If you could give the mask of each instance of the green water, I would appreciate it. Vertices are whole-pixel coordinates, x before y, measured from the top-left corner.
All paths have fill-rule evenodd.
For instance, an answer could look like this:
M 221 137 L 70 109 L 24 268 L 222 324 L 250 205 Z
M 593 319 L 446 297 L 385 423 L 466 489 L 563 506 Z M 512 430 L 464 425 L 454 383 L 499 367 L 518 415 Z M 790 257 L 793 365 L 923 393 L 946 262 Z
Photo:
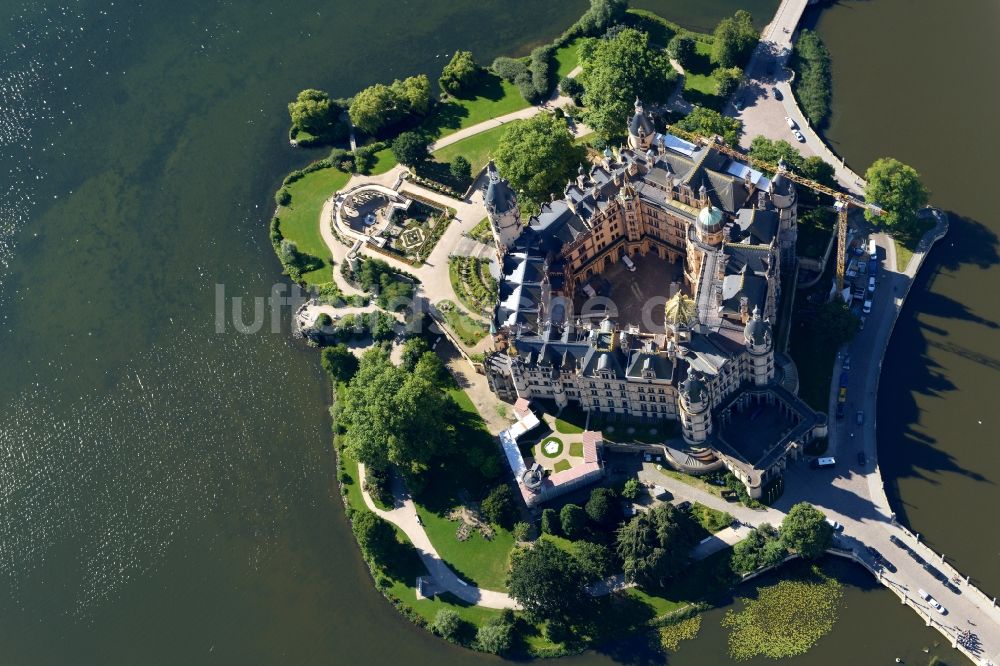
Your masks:
M 286 147 L 286 102 L 301 88 L 315 86 L 342 96 L 372 82 L 424 71 L 436 77 L 446 53 L 469 47 L 482 62 L 502 53 L 521 54 L 558 33 L 581 13 L 587 3 L 481 2 L 301 2 L 292 9 L 260 3 L 127 3 L 93 0 L 64 5 L 29 2 L 7 7 L 0 18 L 0 155 L 0 364 L 0 654 L 6 664 L 342 663 L 461 663 L 488 659 L 447 645 L 406 622 L 372 588 L 334 492 L 326 408 L 328 387 L 313 352 L 292 341 L 285 323 L 276 334 L 215 334 L 215 284 L 223 284 L 229 296 L 264 297 L 281 277 L 266 235 L 272 193 L 284 173 L 313 156 Z M 913 615 L 855 570 L 846 568 L 845 618 L 812 654 L 793 663 L 837 663 L 868 654 L 868 644 L 895 655 L 932 640 Z M 644 3 L 691 27 L 708 27 L 740 3 L 663 3 Z M 724 657 L 718 611 L 706 617 L 705 638 L 685 648 L 671 663 L 715 663 Z M 639 660 L 641 647 L 631 643 L 573 659 L 573 663 Z M 751 6 L 766 16 L 774 1 Z

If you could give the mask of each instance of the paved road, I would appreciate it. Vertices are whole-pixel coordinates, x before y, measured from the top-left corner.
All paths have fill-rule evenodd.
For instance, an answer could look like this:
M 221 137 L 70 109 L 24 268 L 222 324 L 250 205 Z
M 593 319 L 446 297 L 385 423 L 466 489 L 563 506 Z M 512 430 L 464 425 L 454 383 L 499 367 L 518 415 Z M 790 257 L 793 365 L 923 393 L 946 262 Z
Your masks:
M 734 94 L 733 101 L 739 100 L 745 107 L 740 111 L 731 103 L 724 109 L 727 115 L 739 118 L 744 123 L 745 131 L 741 144 L 747 148 L 755 136 L 762 135 L 772 139 L 784 139 L 795 145 L 806 156 L 818 155 L 835 167 L 837 179 L 841 186 L 859 195 L 863 189 L 863 179 L 834 154 L 808 123 L 796 102 L 789 83 L 791 73 L 785 66 L 792 49 L 792 39 L 808 0 L 783 0 L 770 24 L 763 30 L 760 42 L 746 69 L 745 77 L 738 91 Z M 797 142 L 785 120 L 786 116 L 793 120 L 806 140 L 802 143 Z M 773 93 L 776 87 L 780 91 L 781 101 Z

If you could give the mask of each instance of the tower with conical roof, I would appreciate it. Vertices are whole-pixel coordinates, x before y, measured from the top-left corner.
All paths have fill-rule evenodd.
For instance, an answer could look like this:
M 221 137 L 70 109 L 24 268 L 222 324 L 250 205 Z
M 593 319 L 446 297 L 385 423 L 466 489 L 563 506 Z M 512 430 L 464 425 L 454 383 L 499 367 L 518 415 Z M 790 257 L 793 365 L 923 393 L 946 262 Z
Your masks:
M 706 204 L 700 211 L 695 222 L 695 230 L 697 237 L 702 243 L 713 246 L 720 246 L 723 240 L 723 210 L 712 205 L 705 193 L 704 200 Z
M 628 131 L 628 143 L 631 148 L 638 151 L 646 151 L 651 148 L 655 133 L 655 129 L 651 118 L 645 113 L 640 99 L 637 97 L 635 101 L 635 111 L 629 122 Z
M 678 388 L 678 397 L 679 413 L 682 429 L 682 435 L 686 443 L 693 445 L 703 444 L 712 433 L 712 423 L 709 392 L 702 373 L 689 366 L 686 379 L 681 382 Z
M 751 362 L 751 375 L 755 386 L 766 386 L 774 377 L 774 361 L 772 329 L 769 321 L 762 319 L 759 308 L 755 305 L 751 317 L 744 328 L 744 338 Z
M 484 203 L 496 245 L 498 255 L 502 257 L 513 245 L 521 233 L 520 209 L 518 204 L 516 195 L 506 179 L 501 178 L 493 161 L 491 159 L 487 166 L 486 173 L 487 182 L 484 193 Z
M 797 237 L 797 193 L 794 182 L 787 178 L 780 170 L 771 182 L 769 190 L 771 202 L 779 214 L 779 226 L 778 235 L 780 255 L 783 266 L 787 266 L 794 260 Z

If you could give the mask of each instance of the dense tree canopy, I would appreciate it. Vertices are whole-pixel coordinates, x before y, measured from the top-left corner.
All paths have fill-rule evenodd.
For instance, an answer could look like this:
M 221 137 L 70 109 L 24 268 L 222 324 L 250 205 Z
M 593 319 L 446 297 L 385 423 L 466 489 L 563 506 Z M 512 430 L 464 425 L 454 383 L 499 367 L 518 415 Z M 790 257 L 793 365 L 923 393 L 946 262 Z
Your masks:
M 513 625 L 501 617 L 493 617 L 477 629 L 475 644 L 478 649 L 486 653 L 501 655 L 509 651 L 513 645 Z
M 442 637 L 450 642 L 458 642 L 459 638 L 466 623 L 456 611 L 450 608 L 442 608 L 437 611 L 432 627 L 435 632 Z
M 572 34 L 591 35 L 598 35 L 603 33 L 612 26 L 621 22 L 625 17 L 628 5 L 627 0 L 591 0 L 590 7 L 574 25 L 571 30 Z
M 461 182 L 465 182 L 470 180 L 472 175 L 471 170 L 471 165 L 465 157 L 458 155 L 452 161 L 449 166 L 449 171 L 454 178 Z
M 740 83 L 743 72 L 739 67 L 720 67 L 713 72 L 713 76 L 716 80 L 716 94 L 720 97 L 727 98 L 736 91 Z
M 748 536 L 733 546 L 731 565 L 734 571 L 741 574 L 749 573 L 759 568 L 775 565 L 781 562 L 787 554 L 787 550 L 782 542 L 776 529 L 768 523 L 762 523 L 759 527 L 752 530 Z
M 358 369 L 345 394 L 339 422 L 345 427 L 344 443 L 347 449 L 354 458 L 369 465 L 384 469 L 391 463 L 396 466 L 411 480 L 425 470 L 432 457 L 445 449 L 451 440 L 451 432 L 442 421 L 442 416 L 450 412 L 451 400 L 426 372 L 407 373 L 393 365 L 383 350 L 376 348 L 364 353 Z
M 676 75 L 665 53 L 650 46 L 647 33 L 625 28 L 612 39 L 594 40 L 589 47 L 581 50 L 583 72 L 581 77 L 586 89 L 583 100 L 587 108 L 586 123 L 605 139 L 620 136 L 625 132 L 629 116 L 633 111 L 636 97 L 651 103 L 663 101 L 669 96 Z
M 831 525 L 826 522 L 825 515 L 817 508 L 806 502 L 800 502 L 792 507 L 782 522 L 780 532 L 783 543 L 789 549 L 798 553 L 805 559 L 815 559 L 821 556 L 831 544 L 833 530 Z
M 797 148 L 785 140 L 773 140 L 758 134 L 751 142 L 749 152 L 750 156 L 776 166 L 782 161 L 788 170 L 832 188 L 837 188 L 837 184 L 834 167 L 817 156 L 803 157 Z M 799 203 L 811 206 L 820 202 L 821 197 L 812 190 L 806 187 L 798 187 Z
M 892 158 L 882 158 L 875 161 L 867 170 L 865 176 L 867 182 L 865 197 L 867 201 L 881 206 L 886 213 L 881 217 L 866 211 L 866 218 L 884 225 L 890 232 L 905 235 L 912 231 L 917 221 L 917 212 L 928 204 L 929 192 L 922 183 L 916 170 L 909 166 Z
M 559 514 L 554 508 L 547 508 L 542 511 L 540 527 L 543 534 L 559 535 L 561 530 Z
M 335 382 L 345 382 L 350 380 L 358 369 L 359 361 L 344 344 L 338 344 L 333 346 L 324 348 L 322 352 L 321 361 L 322 367 L 328 372 Z
M 506 484 L 502 484 L 495 487 L 481 502 L 481 511 L 484 518 L 489 522 L 507 528 L 511 527 L 516 517 L 516 508 L 510 490 Z
M 342 103 L 332 100 L 326 92 L 313 89 L 307 89 L 300 92 L 295 100 L 288 105 L 289 112 L 293 127 L 316 136 L 327 136 L 335 132 L 341 124 L 340 117 L 344 110 Z
M 685 117 L 676 123 L 678 128 L 709 137 L 716 135 L 721 136 L 726 143 L 731 146 L 737 146 L 744 130 L 742 122 L 735 118 L 726 117 L 714 110 L 702 107 L 696 107 Z
M 605 487 L 597 487 L 592 490 L 590 497 L 584 507 L 588 516 L 594 523 L 603 528 L 612 527 L 622 518 L 622 514 L 617 495 L 613 489 Z
M 585 158 L 585 148 L 576 145 L 564 121 L 548 113 L 542 113 L 528 119 L 511 123 L 502 134 L 493 155 L 500 173 L 509 180 L 514 189 L 523 193 L 536 202 L 547 200 L 550 193 L 559 192 Z
M 424 115 L 429 111 L 431 102 L 430 85 L 427 75 L 419 75 L 400 80 L 396 80 L 390 85 L 376 84 L 357 93 L 351 102 L 349 110 L 350 117 L 355 126 L 370 134 L 374 134 L 386 126 L 392 125 L 411 115 Z
M 831 86 L 830 60 L 828 51 L 819 36 L 813 31 L 806 29 L 801 32 L 796 42 L 790 64 L 796 73 L 793 84 L 796 97 L 811 124 L 816 127 L 822 127 L 828 118 L 830 110 Z
M 452 95 L 459 96 L 470 91 L 475 87 L 482 70 L 469 51 L 456 51 L 451 60 L 443 69 L 439 82 L 442 90 Z
M 617 552 L 622 561 L 626 580 L 645 587 L 661 587 L 680 570 L 686 561 L 692 545 L 691 531 L 688 516 L 670 504 L 661 504 L 647 512 L 639 513 L 619 529 L 617 535 Z
M 569 616 L 588 599 L 585 589 L 585 579 L 576 560 L 569 554 L 547 540 L 540 540 L 532 548 L 516 549 L 511 556 L 511 566 L 507 582 L 510 595 L 520 603 L 529 616 L 537 620 L 550 620 Z
M 425 161 L 429 155 L 428 151 L 429 141 L 426 136 L 421 133 L 414 131 L 407 131 L 400 134 L 391 142 L 391 151 L 399 163 L 409 166 L 415 166 Z
M 560 527 L 563 534 L 568 538 L 573 539 L 578 538 L 583 535 L 586 529 L 587 521 L 586 512 L 579 505 L 573 504 L 565 504 L 560 511 Z
M 572 553 L 588 583 L 603 580 L 614 574 L 616 569 L 616 557 L 606 545 L 583 540 L 574 542 Z
M 758 40 L 758 34 L 753 25 L 751 14 L 744 10 L 738 10 L 733 17 L 722 19 L 715 29 L 711 56 L 712 62 L 723 67 L 743 66 L 749 58 Z
M 696 41 L 692 35 L 683 32 L 679 32 L 671 39 L 667 46 L 667 52 L 670 57 L 678 61 L 685 68 L 689 66 L 696 52 Z
M 369 511 L 357 511 L 352 518 L 352 530 L 362 552 L 371 559 L 377 562 L 383 562 L 386 557 L 397 544 L 395 533 L 391 525 L 380 517 Z

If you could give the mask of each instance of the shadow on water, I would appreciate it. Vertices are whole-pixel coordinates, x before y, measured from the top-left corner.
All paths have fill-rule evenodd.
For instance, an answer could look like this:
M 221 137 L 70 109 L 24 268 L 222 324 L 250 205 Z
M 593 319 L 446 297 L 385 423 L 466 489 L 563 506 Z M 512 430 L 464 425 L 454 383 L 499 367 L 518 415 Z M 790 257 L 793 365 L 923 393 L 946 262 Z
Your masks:
M 997 322 L 976 314 L 970 307 L 934 290 L 934 283 L 968 264 L 985 270 L 1000 262 L 997 235 L 979 222 L 951 211 L 949 234 L 935 245 L 917 276 L 895 327 L 886 356 L 879 394 L 878 436 L 880 448 L 879 458 L 890 503 L 902 523 L 912 527 L 907 513 L 908 505 L 901 496 L 899 480 L 909 478 L 918 478 L 935 485 L 940 483 L 936 476 L 941 473 L 953 473 L 977 482 L 995 484 L 982 474 L 966 468 L 933 437 L 920 427 L 922 414 L 917 398 L 922 395 L 942 399 L 958 389 L 942 365 L 933 358 L 932 350 L 950 352 L 985 367 L 1000 371 L 1000 358 L 949 341 L 951 322 L 966 322 L 992 330 L 1000 328 Z M 949 323 L 944 326 L 927 323 L 930 318 Z M 899 387 L 911 387 L 908 392 Z

